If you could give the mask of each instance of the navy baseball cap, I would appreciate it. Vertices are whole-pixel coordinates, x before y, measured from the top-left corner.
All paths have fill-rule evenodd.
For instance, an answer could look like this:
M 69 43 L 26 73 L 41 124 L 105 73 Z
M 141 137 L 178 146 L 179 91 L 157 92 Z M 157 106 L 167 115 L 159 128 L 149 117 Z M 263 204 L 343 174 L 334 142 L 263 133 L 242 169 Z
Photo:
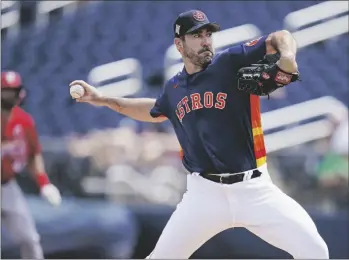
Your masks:
M 184 12 L 179 15 L 176 20 L 173 26 L 174 32 L 174 36 L 176 37 L 180 37 L 186 35 L 184 34 L 189 34 L 203 28 L 209 28 L 212 32 L 216 32 L 220 30 L 220 26 L 216 23 L 212 22 L 209 21 L 206 15 L 202 12 L 198 10 L 189 10 L 191 11 Z

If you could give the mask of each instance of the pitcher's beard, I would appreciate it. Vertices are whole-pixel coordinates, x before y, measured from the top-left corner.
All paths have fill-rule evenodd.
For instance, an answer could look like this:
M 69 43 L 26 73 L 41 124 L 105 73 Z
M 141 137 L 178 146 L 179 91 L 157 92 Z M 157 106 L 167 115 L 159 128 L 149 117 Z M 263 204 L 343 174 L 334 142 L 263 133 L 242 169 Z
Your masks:
M 210 64 L 212 63 L 212 56 L 206 56 L 204 57 L 203 58 L 201 62 L 202 66 L 202 67 L 206 67 Z
M 203 56 L 190 54 L 186 56 L 191 62 L 193 64 L 197 66 L 202 68 L 206 68 L 210 63 L 211 65 L 212 60 L 212 56 Z

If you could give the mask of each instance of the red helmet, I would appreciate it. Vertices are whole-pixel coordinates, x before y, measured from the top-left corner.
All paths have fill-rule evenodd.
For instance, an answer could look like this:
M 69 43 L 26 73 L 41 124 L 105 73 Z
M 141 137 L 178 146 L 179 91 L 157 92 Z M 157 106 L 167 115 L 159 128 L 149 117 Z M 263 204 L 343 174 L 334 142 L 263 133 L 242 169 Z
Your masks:
M 23 88 L 22 81 L 21 77 L 19 73 L 14 71 L 3 71 L 5 72 L 1 72 L 1 89 L 16 89 L 20 90 L 19 95 L 19 102 L 20 102 L 24 99 L 25 95 L 26 94 L 24 89 Z
M 1 88 L 21 88 L 22 86 L 22 80 L 20 75 L 19 74 L 19 73 L 12 71 L 4 71 L 6 72 L 1 72 Z

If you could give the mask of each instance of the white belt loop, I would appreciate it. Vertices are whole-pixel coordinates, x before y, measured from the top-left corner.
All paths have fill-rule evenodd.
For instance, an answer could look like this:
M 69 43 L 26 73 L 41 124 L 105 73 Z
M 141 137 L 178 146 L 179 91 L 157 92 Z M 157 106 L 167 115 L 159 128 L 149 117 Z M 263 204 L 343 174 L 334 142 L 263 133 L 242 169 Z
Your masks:
M 244 174 L 243 181 L 246 181 L 248 177 L 248 172 L 244 172 L 246 173 L 242 173 Z
M 248 176 L 250 177 L 247 179 L 251 179 L 254 172 L 255 171 L 249 171 Z
M 244 173 L 244 176 L 243 181 L 250 180 L 252 178 L 253 170 L 252 171 L 248 171 Z
M 248 180 L 248 176 L 249 178 L 248 173 L 250 172 L 245 172 L 244 174 L 243 181 L 244 181 Z

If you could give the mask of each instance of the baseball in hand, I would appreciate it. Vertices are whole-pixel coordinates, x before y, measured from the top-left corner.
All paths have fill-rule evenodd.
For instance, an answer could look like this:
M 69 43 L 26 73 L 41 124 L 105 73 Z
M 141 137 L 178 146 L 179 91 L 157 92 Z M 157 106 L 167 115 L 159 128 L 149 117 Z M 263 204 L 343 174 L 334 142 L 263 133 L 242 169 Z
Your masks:
M 74 85 L 70 87 L 70 95 L 75 99 L 80 98 L 84 96 L 85 92 L 84 88 L 80 85 Z

